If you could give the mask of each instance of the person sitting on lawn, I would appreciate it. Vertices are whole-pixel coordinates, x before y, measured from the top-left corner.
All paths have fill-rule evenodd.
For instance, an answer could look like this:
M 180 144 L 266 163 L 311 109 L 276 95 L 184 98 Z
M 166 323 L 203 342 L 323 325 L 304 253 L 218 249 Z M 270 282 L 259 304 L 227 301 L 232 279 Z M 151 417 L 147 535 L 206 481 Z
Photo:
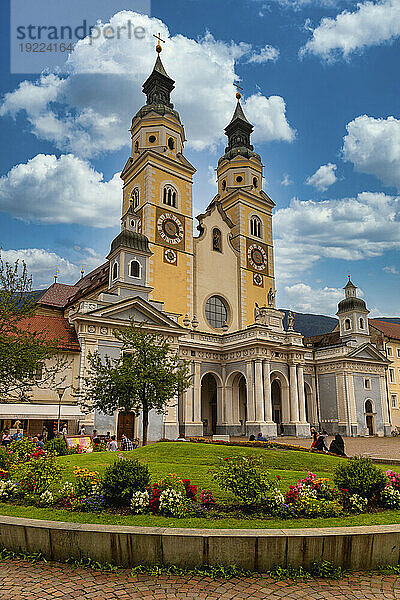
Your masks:
M 118 451 L 118 445 L 116 441 L 116 436 L 114 435 L 112 435 L 107 445 L 107 450 L 110 451 Z
M 341 435 L 340 434 L 336 434 L 334 439 L 331 443 L 329 448 L 329 452 L 342 456 L 345 456 L 344 447 L 344 441 Z
M 257 437 L 257 441 L 267 441 L 267 439 L 263 436 L 261 432 L 259 432 Z
M 121 440 L 121 450 L 124 451 L 129 451 L 133 450 L 138 446 L 132 442 L 125 434 L 123 434 Z
M 328 451 L 328 449 L 325 444 L 325 437 L 323 433 L 318 434 L 318 438 L 314 446 L 314 449 L 319 451 L 326 452 Z

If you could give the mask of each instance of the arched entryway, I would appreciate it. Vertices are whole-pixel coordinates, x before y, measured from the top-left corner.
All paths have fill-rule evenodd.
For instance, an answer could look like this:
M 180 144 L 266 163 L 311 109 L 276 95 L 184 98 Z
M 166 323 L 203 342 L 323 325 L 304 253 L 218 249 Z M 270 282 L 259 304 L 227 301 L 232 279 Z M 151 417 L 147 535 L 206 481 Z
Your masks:
M 281 388 L 280 383 L 278 379 L 272 380 L 271 387 L 272 410 L 272 414 L 273 422 L 277 423 L 278 429 L 279 434 L 279 427 L 282 422 L 282 409 Z
M 305 410 L 307 423 L 311 423 L 314 422 L 312 406 L 312 390 L 310 385 L 306 382 L 304 384 Z
M 208 373 L 203 376 L 201 383 L 201 419 L 203 423 L 203 435 L 214 435 L 216 432 L 218 416 L 217 400 L 218 396 L 218 390 L 216 377 L 212 373 Z
M 234 426 L 234 435 L 246 436 L 247 408 L 247 386 L 245 376 L 240 372 L 233 372 L 227 377 L 224 388 L 225 390 L 225 398 L 224 402 L 225 406 L 225 421 L 228 426 Z
M 117 431 L 117 439 L 120 440 L 123 434 L 127 436 L 131 440 L 135 438 L 135 425 L 136 415 L 132 412 L 121 412 L 118 414 Z
M 365 403 L 365 417 L 366 425 L 368 432 L 368 434 L 372 436 L 375 435 L 375 415 L 373 405 L 371 400 L 367 399 Z

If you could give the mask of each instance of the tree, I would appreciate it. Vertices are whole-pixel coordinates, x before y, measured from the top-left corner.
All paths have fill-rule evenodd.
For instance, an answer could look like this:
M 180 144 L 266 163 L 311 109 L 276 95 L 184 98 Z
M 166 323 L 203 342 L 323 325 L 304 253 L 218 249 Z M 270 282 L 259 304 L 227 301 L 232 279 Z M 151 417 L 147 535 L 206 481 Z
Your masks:
M 170 345 L 162 336 L 148 332 L 132 319 L 128 327 L 114 331 L 114 335 L 122 344 L 120 358 L 112 359 L 107 356 L 102 360 L 97 352 L 88 354 L 89 368 L 80 392 L 81 404 L 88 411 L 96 409 L 111 416 L 116 410 L 143 412 L 142 425 L 143 446 L 147 444 L 148 421 L 149 411 L 154 408 L 159 414 L 163 412 L 167 403 L 177 394 L 183 393 L 191 384 L 191 376 L 188 363 L 180 358 L 178 353 L 172 351 Z
M 23 400 L 29 400 L 29 395 L 34 386 L 45 387 L 53 387 L 56 381 L 60 384 L 60 374 L 65 368 L 67 361 L 59 353 L 59 340 L 49 339 L 45 332 L 39 332 L 31 329 L 30 322 L 36 311 L 36 295 L 32 290 L 32 278 L 29 276 L 25 262 L 12 264 L 3 261 L 0 254 L 0 396 L 16 396 Z M 52 364 L 47 363 L 51 360 Z

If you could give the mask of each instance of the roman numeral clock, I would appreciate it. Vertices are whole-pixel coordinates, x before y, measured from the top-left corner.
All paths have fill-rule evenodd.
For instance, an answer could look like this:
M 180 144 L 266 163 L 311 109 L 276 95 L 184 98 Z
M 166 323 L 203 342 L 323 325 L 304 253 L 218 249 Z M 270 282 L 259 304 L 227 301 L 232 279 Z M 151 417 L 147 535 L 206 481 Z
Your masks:
M 181 216 L 171 212 L 165 212 L 161 210 L 158 210 L 156 220 L 156 230 L 157 241 L 166 247 L 164 249 L 164 262 L 176 265 L 178 258 L 178 254 L 176 250 L 184 250 L 185 244 L 185 224 L 184 220 Z

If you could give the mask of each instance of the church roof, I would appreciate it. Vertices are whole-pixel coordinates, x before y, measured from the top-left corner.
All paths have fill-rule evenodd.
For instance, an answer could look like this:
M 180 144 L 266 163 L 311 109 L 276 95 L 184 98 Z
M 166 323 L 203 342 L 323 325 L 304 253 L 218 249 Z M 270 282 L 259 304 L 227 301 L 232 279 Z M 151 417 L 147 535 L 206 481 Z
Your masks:
M 304 337 L 304 345 L 308 346 L 312 345 L 314 349 L 325 347 L 341 345 L 343 343 L 340 337 L 340 331 L 333 331 L 324 334 L 307 337 Z
M 247 119 L 244 113 L 241 105 L 240 100 L 238 100 L 234 113 L 228 127 L 237 119 L 238 119 L 253 127 Z
M 121 246 L 128 248 L 145 252 L 150 252 L 148 241 L 148 238 L 144 235 L 130 230 L 124 229 L 119 234 L 111 243 L 111 253 Z
M 337 314 L 339 314 L 355 310 L 367 311 L 366 304 L 364 300 L 360 298 L 354 296 L 350 296 L 342 300 L 338 304 L 338 309 Z
M 156 72 L 157 72 L 173 81 L 166 72 L 162 62 L 159 54 L 158 53 L 157 58 L 153 69 L 153 73 Z
M 18 327 L 23 331 L 38 332 L 44 335 L 45 339 L 49 341 L 56 339 L 58 340 L 58 348 L 61 350 L 76 351 L 80 351 L 80 347 L 75 328 L 69 324 L 68 319 L 61 316 L 39 315 L 35 315 L 24 319 L 18 323 Z
M 400 324 L 391 322 L 381 321 L 377 319 L 369 319 L 369 324 L 371 325 L 383 333 L 386 337 L 395 339 L 400 340 Z
M 37 302 L 38 304 L 60 308 L 64 307 L 67 303 L 68 299 L 75 295 L 79 289 L 77 286 L 64 284 L 59 283 L 55 282 L 41 295 Z
M 349 275 L 349 279 L 346 285 L 343 289 L 345 289 L 345 290 L 350 288 L 357 289 L 357 285 L 356 287 L 352 282 L 350 278 L 350 277 Z

